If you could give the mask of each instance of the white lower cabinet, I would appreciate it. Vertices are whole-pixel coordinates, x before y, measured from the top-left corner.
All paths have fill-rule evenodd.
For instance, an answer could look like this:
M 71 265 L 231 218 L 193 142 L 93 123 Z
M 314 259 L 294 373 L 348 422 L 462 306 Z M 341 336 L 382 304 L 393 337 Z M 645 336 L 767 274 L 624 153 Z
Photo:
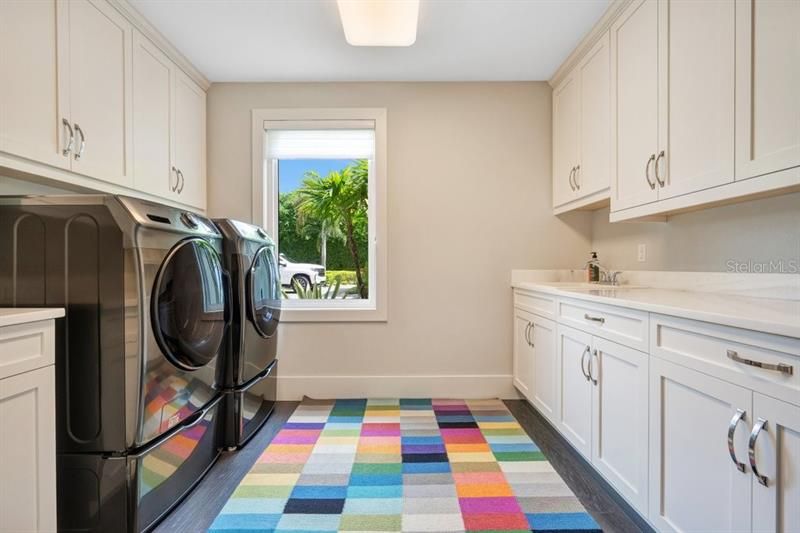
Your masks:
M 534 315 L 520 309 L 515 309 L 514 314 L 514 330 L 513 353 L 512 369 L 513 377 L 513 385 L 530 401 L 533 381 L 533 358 L 530 334 L 530 330 Z
M 594 337 L 590 380 L 593 385 L 592 410 L 592 464 L 641 514 L 647 515 L 648 495 L 648 404 L 649 358 L 647 354 L 598 337 Z
M 752 482 L 753 509 L 752 514 L 752 531 L 761 533 L 774 532 L 787 533 L 800 531 L 800 407 L 768 397 L 758 393 L 753 393 L 753 418 L 752 423 L 755 427 L 751 435 L 749 446 L 753 449 L 756 468 L 760 478 L 753 471 Z
M 534 316 L 529 336 L 531 338 L 533 362 L 533 388 L 530 400 L 544 416 L 554 423 L 556 419 L 559 398 L 558 389 L 558 368 L 556 339 L 557 335 L 557 327 L 554 321 L 549 320 Z
M 558 348 L 560 404 L 556 425 L 566 439 L 587 459 L 591 459 L 592 419 L 592 384 L 590 380 L 589 367 L 591 356 L 592 335 L 558 324 Z
M 752 409 L 752 394 L 750 390 L 657 358 L 651 358 L 650 405 L 650 493 L 649 520 L 661 532 L 746 532 L 751 530 L 751 478 L 747 461 L 747 441 Z M 728 435 L 732 433 L 732 453 L 728 449 Z M 742 422 L 735 422 L 742 411 Z M 737 464 L 741 464 L 745 471 L 741 471 Z

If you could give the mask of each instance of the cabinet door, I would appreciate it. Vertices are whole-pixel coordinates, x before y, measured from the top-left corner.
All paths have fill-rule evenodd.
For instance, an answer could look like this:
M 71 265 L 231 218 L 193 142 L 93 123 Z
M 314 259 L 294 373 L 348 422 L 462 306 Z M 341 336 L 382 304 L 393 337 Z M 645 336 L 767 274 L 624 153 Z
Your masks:
M 85 141 L 83 153 L 73 158 L 72 167 L 73 171 L 111 183 L 129 186 L 133 184 L 132 174 L 131 85 L 131 25 L 110 4 L 96 0 L 70 0 L 69 5 L 69 22 L 70 100 L 72 121 L 76 130 L 76 144 L 80 145 L 81 132 Z
M 658 199 L 653 168 L 658 142 L 658 8 L 656 0 L 634 0 L 613 24 L 610 30 L 611 48 L 611 116 L 613 121 L 611 158 L 612 198 L 611 210 L 615 211 L 652 202 Z
M 739 409 L 746 413 L 734 434 L 734 449 L 737 463 L 747 462 L 747 439 L 751 413 L 752 393 L 748 390 L 652 356 L 650 362 L 650 461 L 649 520 L 661 532 L 697 532 L 701 531 L 748 532 L 751 526 L 751 478 L 749 470 L 743 473 L 737 467 L 728 453 L 727 438 L 730 424 Z
M 62 125 L 62 119 L 69 119 L 66 79 L 66 25 L 59 23 L 59 17 L 65 19 L 66 7 L 53 0 L 30 1 L 26 0 L 2 0 L 0 4 L 0 151 L 9 153 L 61 168 L 70 168 L 70 156 L 62 153 L 69 139 L 67 127 Z
M 659 86 L 660 103 L 659 124 L 659 153 L 664 152 L 657 160 L 654 170 L 659 180 L 659 200 L 701 190 L 734 181 L 734 69 L 735 37 L 734 2 L 714 0 L 697 0 L 692 2 L 678 1 L 660 1 L 659 6 Z
M 557 335 L 555 322 L 534 316 L 530 333 L 533 361 L 533 386 L 531 401 L 538 411 L 555 424 L 558 398 L 558 374 L 556 335 Z
M 574 447 L 588 459 L 591 459 L 592 402 L 592 384 L 588 376 L 588 365 L 591 355 L 592 335 L 559 324 L 558 329 L 559 382 L 560 398 L 557 425 L 561 432 Z
M 133 37 L 133 133 L 134 137 L 133 148 L 134 180 L 136 189 L 163 198 L 171 196 L 177 183 L 176 175 L 171 170 L 171 146 L 173 71 L 173 64 L 161 51 L 146 38 L 136 31 Z
M 0 441 L 0 531 L 56 531 L 55 404 L 55 390 L 54 367 L 49 366 L 0 380 Z
M 531 344 L 530 330 L 532 327 L 533 315 L 519 309 L 515 309 L 514 322 L 514 337 L 512 370 L 513 374 L 513 382 L 516 388 L 528 399 L 532 398 L 533 378 L 533 356 Z
M 578 196 L 587 196 L 605 189 L 609 187 L 610 88 L 609 39 L 606 34 L 586 56 L 578 67 L 580 74 L 580 102 L 579 117 L 580 121 L 579 134 L 580 164 L 575 176 L 578 187 Z
M 572 71 L 553 93 L 553 203 L 555 207 L 568 202 L 575 198 L 576 190 L 571 182 L 573 170 L 578 164 L 578 139 L 579 85 L 577 71 Z
M 592 353 L 593 359 L 591 370 L 593 393 L 592 463 L 619 492 L 642 514 L 647 515 L 648 475 L 648 392 L 649 380 L 648 365 L 649 355 L 595 336 Z
M 800 531 L 800 408 L 795 406 L 754 392 L 753 417 L 753 424 L 765 421 L 753 445 L 758 473 L 766 477 L 765 486 L 753 475 L 752 483 L 753 491 L 753 532 L 766 532 L 787 533 Z
M 206 143 L 206 93 L 182 72 L 176 69 L 175 78 L 174 123 L 175 127 L 174 150 L 174 164 L 181 174 L 181 179 L 177 189 L 179 201 L 205 210 L 206 200 L 205 149 Z
M 800 3 L 795 0 L 736 0 L 736 181 L 800 166 L 800 54 Z

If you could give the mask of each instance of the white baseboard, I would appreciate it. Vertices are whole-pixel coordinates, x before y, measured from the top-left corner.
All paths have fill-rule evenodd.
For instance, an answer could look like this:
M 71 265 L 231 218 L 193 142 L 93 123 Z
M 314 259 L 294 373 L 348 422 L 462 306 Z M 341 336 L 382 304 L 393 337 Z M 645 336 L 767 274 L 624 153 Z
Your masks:
M 318 399 L 345 398 L 449 398 L 466 399 L 489 398 L 516 399 L 520 397 L 513 386 L 511 375 L 434 375 L 412 376 L 288 376 L 278 374 L 278 400 L 300 400 L 305 396 Z

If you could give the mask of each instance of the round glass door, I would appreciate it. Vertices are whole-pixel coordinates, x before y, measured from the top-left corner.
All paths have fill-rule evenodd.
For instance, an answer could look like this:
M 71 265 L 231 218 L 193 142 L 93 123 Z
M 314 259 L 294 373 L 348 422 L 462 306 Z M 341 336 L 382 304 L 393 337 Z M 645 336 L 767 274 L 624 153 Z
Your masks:
M 272 248 L 264 245 L 255 254 L 247 279 L 248 305 L 248 315 L 259 335 L 266 338 L 271 337 L 275 332 L 279 323 L 281 294 L 276 261 Z
M 152 298 L 152 317 L 153 327 L 158 344 L 167 359 L 182 369 L 191 370 L 203 367 L 217 356 L 221 348 L 226 326 L 225 304 L 226 300 L 222 265 L 218 253 L 206 240 L 199 238 L 190 238 L 180 242 L 168 253 L 155 279 Z

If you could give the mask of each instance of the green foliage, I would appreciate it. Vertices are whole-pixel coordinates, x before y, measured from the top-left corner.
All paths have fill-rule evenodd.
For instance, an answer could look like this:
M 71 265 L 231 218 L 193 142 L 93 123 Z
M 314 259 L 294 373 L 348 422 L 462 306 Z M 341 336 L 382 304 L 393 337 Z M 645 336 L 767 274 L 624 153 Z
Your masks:
M 326 256 L 327 244 L 328 240 L 343 241 L 352 261 L 351 265 L 355 273 L 355 281 L 360 297 L 366 298 L 368 294 L 367 284 L 363 272 L 368 254 L 359 248 L 366 248 L 366 243 L 368 220 L 367 209 L 368 187 L 368 161 L 359 160 L 339 171 L 333 171 L 324 177 L 313 171 L 306 172 L 301 188 L 287 196 L 285 213 L 281 207 L 280 217 L 296 221 L 295 233 L 306 239 L 316 237 L 314 245 L 323 251 L 321 255 Z M 293 257 L 282 248 L 283 253 Z M 294 212 L 289 212 L 289 203 Z M 281 226 L 278 231 L 285 231 Z
M 355 271 L 351 270 L 328 270 L 326 274 L 326 279 L 329 284 L 338 281 L 344 284 L 348 285 L 356 283 L 356 278 Z M 366 276 L 366 270 L 365 272 L 365 278 Z
M 337 281 L 334 285 L 328 285 L 324 293 L 322 286 L 318 284 L 312 287 L 305 288 L 295 280 L 292 280 L 293 288 L 299 299 L 312 299 L 316 300 L 321 299 L 334 299 L 338 297 L 341 282 Z

